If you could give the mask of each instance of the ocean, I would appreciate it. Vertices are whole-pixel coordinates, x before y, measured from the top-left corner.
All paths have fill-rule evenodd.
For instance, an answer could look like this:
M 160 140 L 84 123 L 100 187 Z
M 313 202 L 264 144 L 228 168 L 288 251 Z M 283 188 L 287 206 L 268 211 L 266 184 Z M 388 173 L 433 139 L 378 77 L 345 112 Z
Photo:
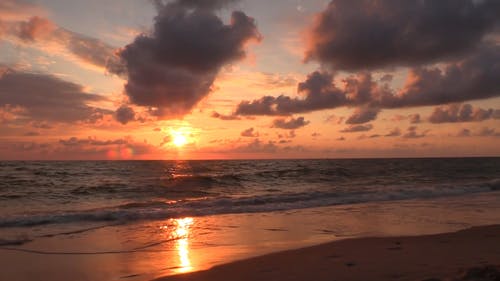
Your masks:
M 72 264 L 73 280 L 144 280 L 163 275 L 202 269 L 218 263 L 266 252 L 317 243 L 343 237 L 398 233 L 429 232 L 461 228 L 476 224 L 498 223 L 500 218 L 500 158 L 438 158 L 434 159 L 352 159 L 326 160 L 231 160 L 183 161 L 0 161 L 0 252 L 5 261 L 20 262 L 47 256 L 55 263 L 61 263 L 61 256 L 79 256 Z M 24 273 L 15 270 L 2 272 L 1 280 L 29 280 L 44 268 L 36 266 Z M 94 270 L 95 274 L 89 277 L 87 265 L 101 259 L 100 264 L 106 264 L 106 269 Z M 80 270 L 86 277 L 79 279 L 73 276 Z M 100 256 L 92 259 L 81 260 L 84 255 Z M 64 280 L 67 276 L 61 275 L 50 280 Z M 179 251 L 184 240 L 184 255 Z M 374 223 L 374 216 L 381 221 Z

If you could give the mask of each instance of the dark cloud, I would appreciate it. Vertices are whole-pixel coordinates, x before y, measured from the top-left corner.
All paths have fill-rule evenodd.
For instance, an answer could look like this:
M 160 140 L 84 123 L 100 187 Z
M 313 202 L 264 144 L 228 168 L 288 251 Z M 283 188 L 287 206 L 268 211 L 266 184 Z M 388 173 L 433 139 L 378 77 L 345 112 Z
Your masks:
M 227 115 L 221 114 L 215 111 L 213 111 L 211 115 L 212 118 L 216 118 L 222 120 L 241 120 L 241 118 L 235 115 Z
M 115 119 L 119 122 L 125 125 L 126 124 L 131 121 L 134 121 L 135 119 L 135 112 L 131 107 L 124 105 L 122 105 L 116 110 L 115 115 Z
M 471 135 L 471 131 L 469 129 L 465 128 L 463 129 L 461 129 L 457 134 L 458 137 L 470 137 Z
M 326 9 L 317 15 L 315 24 L 310 33 L 309 47 L 306 53 L 306 60 L 315 60 L 332 66 L 336 69 L 353 70 L 384 67 L 394 65 L 417 65 L 444 59 L 452 58 L 475 51 L 486 35 L 494 30 L 499 21 L 500 1 L 494 0 L 397 1 L 385 0 L 363 0 L 359 1 L 343 0 L 336 0 L 330 2 Z
M 40 133 L 35 131 L 28 131 L 30 132 L 26 132 L 23 136 L 40 136 Z
M 420 114 L 410 114 L 408 117 L 411 124 L 417 124 L 421 122 L 421 119 Z
M 276 128 L 284 129 L 293 130 L 303 127 L 309 124 L 311 122 L 305 120 L 304 117 L 299 117 L 297 118 L 291 118 L 287 120 L 285 119 L 277 119 L 273 120 L 273 127 Z
M 368 135 L 363 134 L 361 135 L 356 139 L 360 140 L 367 139 L 372 139 L 381 137 L 382 136 L 378 134 Z
M 20 39 L 28 41 L 34 41 L 41 37 L 46 37 L 50 35 L 57 28 L 50 20 L 35 16 L 26 21 L 22 21 L 18 23 L 17 30 L 17 35 Z
M 54 127 L 45 122 L 34 122 L 31 124 L 33 128 L 42 129 L 51 129 Z
M 483 48 L 476 53 L 463 60 L 448 65 L 442 70 L 437 67 L 419 68 L 412 69 L 409 75 L 409 81 L 404 87 L 400 93 L 382 97 L 378 102 L 384 107 L 389 108 L 436 105 L 482 99 L 498 96 L 500 95 L 500 85 L 497 80 L 500 75 L 500 65 L 497 63 L 500 59 L 500 46 L 491 45 Z
M 346 120 L 346 124 L 361 124 L 366 123 L 372 121 L 376 119 L 378 114 L 380 111 L 380 109 L 372 107 L 361 107 L 357 109 L 356 109 L 354 113 Z
M 395 128 L 393 129 L 388 133 L 384 136 L 387 137 L 394 137 L 401 136 L 401 130 L 399 128 Z
M 255 139 L 251 142 L 245 145 L 237 147 L 231 150 L 224 152 L 250 153 L 273 153 L 278 152 L 279 148 L 275 143 L 274 141 L 268 141 L 267 143 L 257 138 L 258 139 Z
M 426 136 L 428 132 L 428 130 L 424 131 L 420 133 L 417 132 L 417 127 L 415 126 L 411 126 L 407 129 L 407 133 L 406 133 L 401 137 L 406 138 L 422 138 Z
M 392 76 L 394 75 L 386 74 L 380 78 L 380 82 L 388 83 L 392 81 L 394 77 Z
M 80 146 L 84 145 L 95 146 L 101 146 L 120 145 L 127 144 L 129 141 L 125 139 L 107 140 L 104 141 L 93 138 L 81 139 L 82 138 L 72 137 L 68 139 L 63 139 L 59 140 L 59 143 L 64 146 Z
M 380 84 L 375 82 L 369 73 L 363 72 L 343 80 L 343 87 L 338 87 L 334 82 L 334 74 L 327 72 L 314 72 L 309 75 L 306 80 L 298 85 L 298 90 L 302 98 L 293 98 L 282 95 L 275 97 L 269 95 L 253 101 L 243 101 L 236 107 L 235 114 L 244 115 L 288 115 L 296 113 L 303 113 L 317 110 L 330 109 L 346 106 L 359 106 L 375 108 L 398 108 L 436 105 L 482 99 L 500 96 L 500 85 L 497 80 L 500 75 L 500 65 L 496 62 L 500 61 L 500 46 L 491 45 L 482 47 L 479 51 L 462 60 L 447 65 L 443 70 L 437 67 L 420 67 L 411 69 L 406 84 L 399 90 L 392 89 L 386 84 Z
M 49 157 L 54 160 L 66 160 L 70 159 L 91 160 L 116 159 L 132 159 L 136 158 L 145 159 L 150 159 L 156 155 L 163 155 L 166 151 L 150 144 L 144 141 L 137 141 L 129 137 L 113 139 L 98 139 L 94 137 L 83 138 L 79 137 L 71 137 L 54 142 L 40 143 L 31 141 L 29 142 L 20 140 L 0 142 L 0 157 L 3 159 L 10 159 L 15 160 L 26 159 L 33 160 L 46 159 Z
M 177 3 L 182 6 L 190 8 L 208 9 L 209 10 L 215 9 L 219 9 L 230 4 L 239 1 L 237 0 L 184 0 L 177 0 Z M 158 0 L 154 1 L 158 7 L 159 4 L 160 8 L 163 5 L 164 1 Z
M 367 109 L 372 104 L 376 107 L 374 99 L 380 99 L 383 97 L 392 96 L 392 91 L 384 86 L 380 86 L 372 80 L 372 76 L 368 73 L 361 73 L 355 76 L 349 77 L 343 80 L 343 87 L 341 88 L 334 84 L 334 77 L 333 73 L 316 71 L 308 75 L 305 81 L 298 84 L 298 91 L 304 98 L 291 98 L 287 96 L 281 95 L 277 97 L 269 96 L 265 96 L 252 102 L 246 101 L 241 102 L 236 109 L 235 114 L 244 115 L 289 115 L 295 113 L 304 113 L 318 110 L 331 109 L 346 106 L 366 106 L 365 111 L 370 111 L 373 115 L 374 109 Z
M 288 133 L 283 135 L 284 134 L 278 134 L 278 137 L 279 139 L 284 138 L 294 138 L 298 135 L 296 135 L 295 130 L 290 130 Z
M 242 131 L 240 135 L 244 137 L 258 137 L 259 135 L 259 133 L 255 131 L 254 132 L 254 128 L 251 128 L 247 129 L 243 131 Z
M 92 106 L 88 104 L 106 100 L 102 96 L 85 92 L 83 86 L 70 82 L 61 79 L 51 75 L 36 73 L 29 73 L 19 72 L 11 69 L 0 75 L 0 107 L 16 106 L 22 109 L 17 114 L 32 121 L 63 122 L 69 123 L 78 121 L 92 123 L 101 119 L 106 114 L 112 114 L 112 111 Z
M 157 108 L 157 115 L 167 118 L 186 114 L 202 99 L 210 92 L 213 82 L 221 67 L 229 63 L 242 59 L 245 55 L 244 45 L 252 39 L 257 40 L 261 39 L 254 20 L 240 11 L 232 12 L 230 24 L 224 24 L 220 18 L 216 15 L 214 9 L 226 4 L 231 1 L 177 1 L 166 3 L 155 1 L 158 11 L 152 33 L 140 35 L 120 52 L 120 56 L 124 64 L 124 69 L 110 69 L 110 71 L 128 77 L 125 91 L 131 102 L 137 105 Z
M 346 139 L 342 136 L 336 139 L 338 141 L 345 141 Z
M 252 102 L 244 101 L 239 104 L 235 113 L 242 115 L 287 115 L 295 113 L 304 113 L 319 110 L 335 108 L 343 106 L 363 104 L 370 101 L 370 95 L 378 90 L 372 88 L 376 86 L 371 79 L 371 75 L 365 73 L 344 80 L 344 89 L 339 88 L 333 83 L 334 77 L 332 73 L 316 71 L 310 74 L 305 81 L 298 84 L 298 91 L 305 98 L 291 98 L 287 96 L 281 95 L 277 97 L 269 96 L 265 96 Z
M 477 136 L 492 137 L 500 137 L 500 132 L 496 132 L 496 129 L 494 128 L 483 127 L 478 133 Z
M 467 122 L 478 122 L 483 121 L 489 119 L 500 119 L 500 109 L 484 109 L 476 107 L 475 109 L 471 104 L 466 104 L 460 105 L 455 104 L 447 106 L 435 108 L 428 120 L 432 123 L 444 123 Z
M 368 124 L 364 125 L 352 125 L 340 131 L 341 132 L 348 133 L 355 132 L 359 132 L 368 131 L 372 129 L 374 125 Z

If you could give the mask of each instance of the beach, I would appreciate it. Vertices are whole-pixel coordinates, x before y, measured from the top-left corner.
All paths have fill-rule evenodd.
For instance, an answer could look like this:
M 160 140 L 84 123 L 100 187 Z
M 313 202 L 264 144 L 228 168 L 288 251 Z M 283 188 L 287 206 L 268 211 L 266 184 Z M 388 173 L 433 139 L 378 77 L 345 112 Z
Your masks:
M 428 276 L 452 276 L 469 267 L 498 263 L 498 247 L 499 243 L 498 226 L 488 226 L 500 221 L 500 192 L 426 200 L 410 200 L 313 208 L 273 212 L 244 214 L 233 214 L 142 222 L 124 225 L 107 225 L 87 230 L 79 223 L 79 231 L 71 231 L 72 227 L 67 226 L 67 230 L 26 241 L 0 247 L 1 280 L 30 281 L 43 276 L 48 280 L 58 281 L 75 280 L 110 280 L 147 281 L 159 278 L 191 278 L 189 280 L 211 280 L 222 275 L 240 274 L 238 278 L 223 278 L 219 280 L 232 280 L 252 277 L 256 280 L 323 280 L 318 278 L 300 279 L 305 274 L 320 273 L 330 277 L 325 280 L 416 280 Z M 459 232 L 457 238 L 450 239 L 457 234 L 441 234 L 461 231 L 472 227 L 472 231 Z M 402 276 L 397 278 L 384 278 L 384 274 Z M 362 278 L 365 271 L 373 275 L 367 279 Z M 175 275 L 201 271 L 181 277 Z M 382 279 L 373 279 L 376 273 Z
M 481 275 L 487 265 L 493 265 L 500 266 L 500 225 L 476 227 L 451 233 L 431 235 L 375 238 L 348 239 L 295 250 L 280 252 L 218 266 L 209 270 L 157 279 L 157 281 L 198 280 L 212 281 L 219 280 L 238 280 L 242 281 L 259 280 L 314 280 L 319 281 L 344 280 L 348 281 L 369 280 L 437 280 L 474 273 L 473 268 L 477 268 L 476 277 L 487 277 L 491 272 Z M 494 279 L 473 279 L 476 280 L 498 280 L 500 276 L 500 270 Z

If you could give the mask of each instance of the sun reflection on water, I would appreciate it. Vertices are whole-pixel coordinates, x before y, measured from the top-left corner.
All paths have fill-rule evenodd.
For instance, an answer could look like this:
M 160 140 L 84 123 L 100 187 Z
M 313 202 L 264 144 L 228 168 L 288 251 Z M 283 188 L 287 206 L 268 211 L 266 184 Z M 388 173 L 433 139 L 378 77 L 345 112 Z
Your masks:
M 173 231 L 172 236 L 177 239 L 176 242 L 176 249 L 178 253 L 179 261 L 179 265 L 175 272 L 182 273 L 188 272 L 193 270 L 189 254 L 189 241 L 190 227 L 194 222 L 193 218 L 188 217 L 180 219 L 175 219 L 174 222 L 175 226 L 175 230 Z

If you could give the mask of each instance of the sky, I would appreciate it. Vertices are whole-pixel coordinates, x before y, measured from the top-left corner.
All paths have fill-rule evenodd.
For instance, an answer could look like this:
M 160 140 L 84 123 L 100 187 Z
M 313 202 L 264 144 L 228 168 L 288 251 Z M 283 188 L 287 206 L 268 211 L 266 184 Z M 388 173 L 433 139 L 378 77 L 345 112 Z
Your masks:
M 265 158 L 335 158 L 500 156 L 500 9 L 500 0 L 393 1 L 389 0 L 274 0 L 88 0 L 0 0 L 0 160 L 256 159 Z

